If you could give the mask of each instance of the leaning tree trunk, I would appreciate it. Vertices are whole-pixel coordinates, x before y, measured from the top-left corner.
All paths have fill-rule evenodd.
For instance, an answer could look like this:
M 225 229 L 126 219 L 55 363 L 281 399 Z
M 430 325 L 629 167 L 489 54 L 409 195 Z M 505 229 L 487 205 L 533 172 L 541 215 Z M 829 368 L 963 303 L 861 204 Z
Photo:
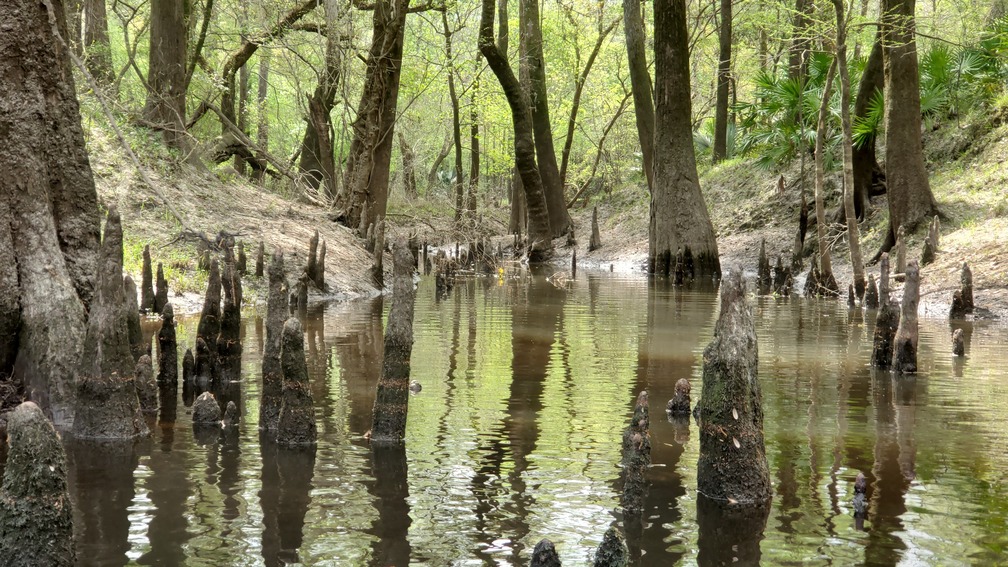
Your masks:
M 323 187 L 330 198 L 334 198 L 338 193 L 333 142 L 330 134 L 333 130 L 331 115 L 339 85 L 341 59 L 339 25 L 339 3 L 335 0 L 325 0 L 325 11 L 327 30 L 325 65 L 319 77 L 319 83 L 313 94 L 308 99 L 308 109 L 307 124 L 301 147 L 299 168 L 310 185 L 316 189 Z
M 854 201 L 855 210 L 858 220 L 865 220 L 870 194 L 876 177 L 885 177 L 876 158 L 876 140 L 874 135 L 871 140 L 853 149 Z M 869 106 L 876 92 L 884 89 L 884 79 L 881 34 L 881 29 L 877 36 L 862 73 L 858 91 L 854 105 L 854 120 L 866 118 Z
M 115 77 L 112 66 L 106 4 L 105 0 L 85 0 L 84 9 L 85 28 L 84 33 L 84 47 L 86 67 L 101 87 L 112 85 Z
M 182 149 L 185 135 L 186 93 L 187 33 L 184 0 L 153 0 L 151 7 L 149 64 L 148 79 L 149 89 L 144 114 L 147 121 L 162 129 L 168 146 Z
M 655 85 L 657 122 L 655 141 L 654 188 L 651 201 L 649 239 L 649 269 L 652 273 L 665 276 L 675 272 L 677 280 L 720 276 L 719 254 L 713 229 L 699 184 L 692 135 L 689 56 L 686 7 L 685 0 L 655 0 Z
M 645 50 L 646 41 L 640 0 L 623 0 L 624 24 L 630 77 L 638 136 L 641 147 L 643 167 L 649 190 L 654 191 L 655 111 L 650 72 L 647 65 Z
M 482 9 L 479 32 L 479 48 L 501 85 L 511 110 L 514 134 L 515 156 L 515 164 L 521 178 L 528 211 L 530 261 L 540 261 L 550 257 L 552 250 L 552 237 L 542 181 L 536 161 L 535 148 L 533 139 L 531 114 L 520 85 L 504 55 L 499 51 L 495 43 L 493 34 L 494 0 L 482 0 Z
M 0 20 L 9 26 L 0 36 L 0 201 L 0 257 L 12 260 L 3 262 L 4 276 L 0 276 L 0 290 L 4 298 L 0 312 L 0 340 L 5 344 L 0 363 L 20 359 L 17 379 L 27 379 L 58 427 L 68 427 L 73 421 L 74 377 L 85 333 L 85 307 L 92 299 L 97 257 L 99 224 L 96 193 L 86 151 L 66 44 L 56 34 L 65 35 L 65 20 L 61 1 L 50 2 L 55 12 L 50 19 L 46 3 L 12 0 L 0 3 Z M 0 375 L 10 374 L 12 369 L 0 366 Z
M 883 49 L 885 72 L 885 101 L 886 173 L 889 213 L 888 234 L 881 251 L 888 251 L 895 242 L 896 229 L 902 225 L 909 235 L 921 220 L 929 219 L 939 212 L 930 187 L 922 150 L 920 93 L 914 22 L 915 0 L 882 0 L 882 20 L 884 28 Z
M 461 115 L 459 98 L 456 87 L 452 45 L 452 32 L 447 17 L 447 10 L 441 12 L 446 54 L 449 96 L 452 110 L 452 135 L 454 154 L 454 180 L 453 184 L 455 197 L 455 208 L 454 219 L 456 223 L 461 221 L 464 208 L 463 150 L 461 139 Z
M 553 141 L 547 94 L 542 30 L 540 25 L 539 0 L 521 0 L 521 23 L 520 40 L 525 46 L 526 58 L 528 65 L 528 90 L 537 160 L 543 185 L 551 229 L 554 237 L 566 234 L 571 224 L 571 220 L 567 209 Z
M 728 102 L 731 60 L 732 26 L 732 0 L 721 0 L 720 5 L 721 24 L 720 28 L 719 45 L 720 52 L 717 75 L 717 84 L 715 118 L 715 132 L 713 150 L 713 162 L 717 163 L 727 157 L 727 140 Z
M 860 240 L 857 217 L 855 207 L 854 186 L 852 129 L 850 111 L 850 80 L 846 58 L 846 24 L 843 0 L 833 0 L 837 22 L 837 36 L 836 59 L 840 76 L 841 96 L 841 117 L 843 133 L 843 200 L 848 233 L 849 248 L 853 274 L 853 283 L 856 296 L 860 299 L 864 297 L 866 283 L 864 264 L 860 247 Z
M 409 0 L 379 0 L 375 3 L 372 42 L 366 65 L 366 76 L 356 120 L 353 125 L 354 136 L 352 140 L 339 198 L 339 205 L 343 210 L 342 221 L 348 226 L 357 229 L 361 236 L 386 213 L 392 148 L 401 70 L 406 15 L 409 7 Z

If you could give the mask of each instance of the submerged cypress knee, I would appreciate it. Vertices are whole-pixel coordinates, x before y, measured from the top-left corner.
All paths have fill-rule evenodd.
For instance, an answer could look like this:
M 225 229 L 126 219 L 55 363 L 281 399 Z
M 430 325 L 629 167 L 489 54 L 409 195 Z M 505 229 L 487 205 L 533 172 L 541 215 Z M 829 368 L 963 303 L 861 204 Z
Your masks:
M 307 263 L 305 267 L 305 272 L 310 280 L 314 281 L 317 268 L 317 258 L 319 242 L 319 233 L 317 228 L 309 241 L 309 250 L 307 259 Z
M 691 389 L 691 383 L 685 378 L 680 378 L 675 385 L 675 389 L 673 398 L 669 400 L 666 410 L 671 417 L 680 417 L 689 416 L 691 409 L 691 399 L 690 395 Z
M 222 280 L 224 295 L 224 304 L 221 314 L 219 334 L 216 338 L 217 353 L 219 357 L 231 357 L 240 356 L 242 349 L 240 339 L 241 315 L 240 311 L 243 294 L 241 277 L 234 265 L 226 264 L 222 272 Z
M 214 396 L 211 392 L 207 391 L 198 396 L 192 406 L 192 421 L 194 425 L 212 425 L 219 424 L 221 417 L 221 412 L 219 404 Z
M 965 351 L 964 338 L 964 334 L 962 328 L 954 330 L 952 337 L 953 349 L 953 354 L 958 357 L 964 356 Z
M 651 446 L 649 428 L 649 419 L 648 396 L 647 391 L 641 391 L 637 398 L 629 426 L 624 431 L 622 441 L 622 478 L 623 482 L 622 505 L 625 514 L 639 514 L 643 511 L 645 498 L 647 493 L 646 472 L 651 463 Z
M 533 550 L 530 567 L 561 567 L 561 563 L 553 543 L 548 539 L 543 539 L 537 543 Z
M 411 256 L 405 243 L 397 243 L 393 251 L 393 296 L 384 337 L 384 353 L 381 376 L 377 386 L 377 394 L 373 412 L 372 441 L 400 442 L 404 439 L 409 396 L 408 389 L 410 374 L 410 359 L 413 341 L 413 321 L 415 294 Z
M 918 323 L 917 315 L 919 299 L 919 269 L 916 261 L 911 261 L 906 268 L 905 275 L 906 282 L 904 286 L 901 307 L 901 315 L 894 342 L 892 365 L 894 371 L 902 373 L 915 373 L 917 369 Z
M 182 370 L 182 377 L 184 384 L 192 384 L 195 380 L 195 359 L 191 349 L 187 349 L 183 357 Z
M 615 527 L 610 527 L 606 532 L 596 552 L 593 564 L 593 567 L 626 567 L 629 562 L 629 551 L 623 534 Z
M 769 260 L 766 254 L 765 239 L 762 239 L 758 259 L 758 293 L 761 295 L 767 295 L 770 293 L 772 284 L 771 273 L 771 268 Z
M 274 253 L 269 268 L 269 288 L 267 302 L 266 329 L 262 360 L 262 386 L 259 410 L 259 429 L 266 431 L 275 431 L 280 413 L 283 376 L 280 361 L 281 338 L 285 316 L 287 311 L 285 293 L 283 288 L 284 268 L 283 253 L 278 251 Z
M 151 258 L 149 245 L 145 245 L 143 251 L 141 291 L 141 297 L 139 307 L 142 312 L 147 313 L 155 312 L 155 298 Z
M 163 266 L 160 261 L 157 266 L 156 285 L 156 290 L 154 298 L 154 312 L 159 314 L 163 312 L 164 306 L 168 304 L 168 286 L 164 274 Z
M 143 342 L 143 335 L 140 320 L 140 314 L 139 307 L 137 303 L 137 290 L 134 282 L 130 276 L 126 275 L 123 279 L 124 298 L 126 303 L 127 327 L 131 354 L 136 361 L 146 352 L 146 348 Z
M 317 431 L 306 361 L 304 353 L 304 337 L 300 322 L 294 318 L 289 318 L 284 325 L 281 343 L 281 363 L 283 375 L 282 402 L 278 421 L 276 442 L 282 446 L 298 446 L 315 445 L 317 437 Z
M 78 373 L 76 411 L 73 427 L 74 437 L 86 439 L 132 439 L 150 434 L 148 428 L 141 415 L 134 378 L 135 361 L 130 351 L 128 324 L 129 307 L 125 298 L 122 271 L 122 230 L 118 211 L 113 207 L 109 212 L 99 254 L 95 299 L 92 305 Z
M 593 208 L 592 217 L 591 234 L 589 242 L 589 252 L 599 249 L 602 246 L 598 222 L 598 215 L 597 206 Z
M 0 559 L 4 565 L 51 567 L 72 567 L 75 563 L 72 512 L 73 508 L 68 491 L 66 456 L 56 431 L 38 406 L 31 402 L 24 402 L 12 412 L 8 421 L 8 434 L 9 449 L 0 492 Z
M 963 263 L 961 274 L 961 291 L 963 304 L 967 313 L 971 313 L 974 309 L 973 279 L 971 270 L 967 263 Z
M 899 321 L 899 312 L 895 304 L 889 297 L 889 255 L 885 253 L 881 255 L 880 268 L 879 293 L 879 307 L 876 317 L 876 323 L 873 340 L 872 364 L 880 368 L 888 368 L 892 360 L 893 350 L 893 343 Z
M 894 279 L 900 282 L 904 281 L 906 266 L 906 238 L 904 226 L 900 226 L 897 231 L 897 237 L 895 247 L 896 251 L 895 266 L 895 274 Z
M 764 443 L 762 398 L 758 375 L 758 353 L 756 333 L 751 310 L 745 299 L 745 284 L 740 270 L 733 270 L 721 283 L 721 307 L 712 342 L 704 349 L 702 388 L 698 409 L 700 436 L 700 454 L 698 462 L 698 491 L 711 499 L 734 504 L 765 505 L 773 497 Z
M 153 375 L 153 369 L 151 357 L 145 354 L 138 360 L 135 369 L 135 382 L 141 411 L 146 412 L 154 412 L 159 409 L 158 394 L 158 388 Z
M 214 357 L 206 341 L 202 338 L 197 338 L 195 359 L 194 372 L 194 379 L 196 383 L 200 384 L 202 388 L 207 388 L 213 383 L 216 376 L 215 364 Z
M 215 257 L 210 262 L 209 274 L 205 299 L 197 331 L 197 337 L 202 338 L 209 343 L 214 343 L 220 331 L 221 301 L 222 280 L 218 261 Z
M 157 382 L 162 385 L 177 384 L 178 378 L 178 364 L 176 334 L 175 324 L 173 316 L 173 307 L 167 303 L 162 309 L 162 325 L 158 333 L 159 355 L 159 365 Z
M 238 251 L 235 265 L 235 269 L 238 275 L 243 276 L 247 274 L 247 259 L 244 242 L 238 242 Z
M 325 274 L 325 260 L 327 249 L 326 242 L 322 241 L 320 245 L 316 265 L 315 272 L 313 279 L 316 286 L 320 291 L 326 291 Z

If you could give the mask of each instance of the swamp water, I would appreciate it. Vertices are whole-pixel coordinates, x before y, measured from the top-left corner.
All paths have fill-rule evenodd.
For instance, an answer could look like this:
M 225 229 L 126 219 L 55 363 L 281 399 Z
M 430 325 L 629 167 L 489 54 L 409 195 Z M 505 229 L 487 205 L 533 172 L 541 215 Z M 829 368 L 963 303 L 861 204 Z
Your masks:
M 609 525 L 624 527 L 619 509 L 620 442 L 638 390 L 649 390 L 653 464 L 643 523 L 627 533 L 635 565 L 754 563 L 773 565 L 921 565 L 996 564 L 1008 561 L 1008 329 L 997 323 L 966 324 L 966 359 L 953 359 L 948 321 L 922 317 L 917 377 L 895 377 L 868 367 L 874 318 L 848 311 L 844 302 L 750 297 L 757 327 L 767 450 L 775 497 L 767 520 L 744 523 L 723 522 L 699 502 L 695 490 L 699 437 L 695 426 L 668 423 L 663 409 L 679 377 L 691 378 L 694 404 L 699 397 L 702 351 L 711 338 L 717 310 L 715 293 L 685 292 L 662 283 L 582 272 L 560 289 L 540 277 L 500 281 L 493 279 L 460 281 L 447 299 L 435 301 L 433 279 L 423 278 L 416 299 L 412 376 L 424 389 L 410 399 L 405 449 L 373 449 L 365 442 L 381 363 L 383 302 L 377 301 L 333 305 L 305 316 L 306 349 L 320 439 L 315 452 L 283 450 L 260 444 L 257 427 L 263 321 L 245 313 L 241 380 L 219 396 L 240 402 L 240 431 L 236 436 L 195 440 L 180 384 L 174 422 L 169 409 L 152 423 L 153 438 L 125 452 L 68 446 L 79 561 L 85 565 L 159 564 L 164 565 L 526 565 L 537 540 L 550 537 L 566 566 L 585 566 Z M 856 529 L 851 506 L 854 478 L 860 469 L 868 478 L 869 509 L 864 532 Z M 178 323 L 179 354 L 194 343 L 197 319 L 187 317 Z

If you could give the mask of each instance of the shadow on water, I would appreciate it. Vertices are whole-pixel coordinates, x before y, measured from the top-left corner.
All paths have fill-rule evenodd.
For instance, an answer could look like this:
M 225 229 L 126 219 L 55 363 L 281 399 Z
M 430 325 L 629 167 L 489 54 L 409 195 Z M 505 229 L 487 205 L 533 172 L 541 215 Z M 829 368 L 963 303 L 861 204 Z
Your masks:
M 261 484 L 259 495 L 263 519 L 262 542 L 262 556 L 266 565 L 272 567 L 302 562 L 299 551 L 303 544 L 305 517 L 312 500 L 311 494 L 316 458 L 316 448 L 291 448 L 279 447 L 273 442 L 260 437 L 261 457 L 262 461 Z
M 407 463 L 405 446 L 396 444 L 372 444 L 371 449 L 373 480 L 370 485 L 369 490 L 377 502 L 378 515 L 369 532 L 377 538 L 373 543 L 371 560 L 368 564 L 374 567 L 404 567 L 410 564 L 411 547 L 407 536 L 411 525 L 407 471 Z

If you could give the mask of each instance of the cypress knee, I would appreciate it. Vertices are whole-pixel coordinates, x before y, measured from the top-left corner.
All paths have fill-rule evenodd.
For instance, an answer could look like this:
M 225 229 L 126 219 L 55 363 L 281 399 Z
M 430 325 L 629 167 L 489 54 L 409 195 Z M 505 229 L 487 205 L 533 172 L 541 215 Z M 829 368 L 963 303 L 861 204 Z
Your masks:
M 762 239 L 758 259 L 758 293 L 761 295 L 768 295 L 771 290 L 772 281 L 771 276 L 771 267 L 766 254 L 765 239 Z
M 967 263 L 963 263 L 961 274 L 961 290 L 963 305 L 967 313 L 971 313 L 974 309 L 973 280 L 971 270 Z
M 911 261 L 906 268 L 905 275 L 906 282 L 904 286 L 901 307 L 901 315 L 894 342 L 892 365 L 894 371 L 902 373 L 915 373 L 917 368 L 918 326 L 919 280 L 919 269 L 916 261 Z
M 159 355 L 159 365 L 157 382 L 162 385 L 178 384 L 178 365 L 176 331 L 173 315 L 173 308 L 170 303 L 165 305 L 162 311 L 162 325 L 158 333 Z M 187 353 L 191 358 L 191 352 Z
M 241 317 L 240 309 L 243 296 L 241 277 L 236 268 L 229 264 L 225 264 L 222 274 L 222 279 L 224 295 L 224 305 L 221 313 L 219 334 L 216 338 L 217 353 L 219 357 L 233 357 L 240 356 L 242 349 L 240 339 Z
M 589 250 L 590 252 L 600 248 L 602 246 L 599 229 L 598 220 L 598 215 L 597 206 L 593 208 L 592 218 L 591 235 L 589 243 Z
M 247 259 L 244 242 L 238 242 L 238 251 L 235 266 L 236 273 L 240 276 L 244 276 L 247 272 Z
M 534 548 L 530 564 L 530 567 L 561 567 L 561 563 L 553 543 L 548 539 L 543 539 L 538 542 Z
M 182 376 L 184 384 L 192 384 L 195 380 L 195 359 L 191 349 L 187 349 L 183 357 L 182 370 Z
M 721 283 L 721 307 L 712 342 L 704 350 L 701 394 L 698 409 L 700 436 L 700 454 L 698 464 L 698 491 L 711 499 L 732 504 L 763 506 L 770 502 L 772 491 L 764 443 L 762 398 L 758 375 L 758 353 L 756 333 L 751 310 L 745 299 L 746 287 L 740 270 L 733 270 Z
M 879 306 L 879 294 L 874 275 L 870 273 L 865 294 L 864 306 L 869 309 L 877 309 Z
M 255 263 L 255 276 L 260 278 L 264 276 L 264 244 L 261 240 L 258 246 Z
M 904 227 L 900 226 L 897 231 L 897 238 L 895 246 L 896 250 L 895 268 L 895 280 L 900 282 L 904 281 L 906 266 L 906 236 Z
M 76 560 L 74 547 L 72 505 L 68 489 L 66 455 L 55 429 L 38 406 L 31 402 L 24 402 L 12 412 L 8 421 L 7 439 L 9 447 L 0 494 L 0 557 L 5 565 L 72 567 Z
M 281 364 L 283 375 L 282 402 L 278 421 L 276 443 L 282 446 L 303 446 L 316 445 L 317 431 L 306 361 L 304 354 L 304 337 L 300 322 L 294 318 L 289 318 L 284 325 L 281 342 Z
M 280 413 L 283 376 L 280 359 L 282 331 L 287 309 L 284 286 L 284 267 L 283 252 L 277 251 L 273 255 L 269 268 L 269 288 L 267 302 L 266 328 L 262 362 L 262 387 L 259 414 L 259 428 L 263 431 L 275 431 Z
M 221 302 L 222 279 L 218 261 L 215 257 L 210 261 L 209 274 L 205 299 L 197 331 L 197 337 L 202 338 L 209 343 L 215 343 L 217 337 L 220 332 Z
M 164 306 L 168 304 L 168 285 L 164 275 L 163 266 L 161 262 L 159 262 L 157 267 L 156 286 L 156 290 L 154 298 L 154 312 L 159 314 L 163 312 Z
M 674 397 L 670 399 L 667 405 L 666 410 L 671 417 L 684 417 L 689 415 L 691 410 L 691 400 L 690 396 L 691 386 L 690 382 L 685 378 L 680 378 L 675 385 Z
M 154 312 L 155 306 L 154 298 L 155 298 L 153 279 L 152 265 L 149 245 L 145 245 L 142 254 L 142 274 L 141 289 L 140 310 L 145 313 L 149 313 Z
M 114 206 L 109 212 L 99 253 L 95 300 L 92 305 L 78 373 L 76 411 L 73 427 L 74 436 L 83 439 L 131 439 L 148 435 L 149 430 L 141 415 L 134 378 L 135 362 L 130 350 L 128 320 L 130 307 L 125 298 L 122 271 L 123 250 L 121 220 Z
M 964 356 L 965 351 L 964 338 L 964 334 L 962 328 L 955 330 L 952 336 L 953 348 L 953 354 L 958 357 Z
M 879 296 L 879 307 L 876 317 L 876 323 L 873 340 L 872 364 L 880 368 L 888 368 L 891 362 L 893 353 L 893 344 L 900 315 L 895 303 L 889 297 L 889 255 L 885 252 L 881 257 L 880 265 Z
M 140 314 L 139 307 L 137 303 L 137 290 L 134 282 L 130 276 L 126 275 L 123 279 L 123 284 L 124 298 L 126 303 L 127 329 L 131 354 L 136 361 L 146 352 L 146 348 L 143 342 L 143 335 L 140 320 Z
M 315 274 L 313 278 L 316 286 L 320 291 L 326 291 L 325 274 L 325 260 L 327 249 L 326 242 L 322 241 L 320 245 L 316 266 Z
M 622 505 L 625 514 L 641 514 L 644 508 L 644 501 L 647 495 L 646 472 L 651 463 L 651 445 L 649 427 L 648 395 L 646 391 L 641 391 L 637 398 L 629 426 L 624 430 L 622 442 L 622 470 L 621 474 L 623 482 Z
M 158 396 L 158 388 L 153 375 L 152 359 L 146 353 L 138 361 L 135 368 L 135 380 L 140 409 L 143 412 L 155 412 L 159 409 Z
M 626 567 L 629 562 L 629 551 L 623 534 L 615 527 L 610 527 L 606 532 L 596 552 L 594 560 L 593 567 Z
M 415 294 L 411 256 L 405 243 L 397 243 L 393 251 L 393 296 L 384 337 L 384 353 L 381 376 L 377 386 L 377 394 L 373 412 L 372 441 L 379 441 L 399 443 L 404 439 L 408 406 L 408 387 L 410 376 L 410 360 L 413 341 L 413 321 Z
M 218 424 L 221 419 L 221 413 L 219 404 L 213 394 L 207 391 L 199 395 L 193 404 L 192 409 L 192 421 L 194 426 L 201 425 L 209 425 Z

